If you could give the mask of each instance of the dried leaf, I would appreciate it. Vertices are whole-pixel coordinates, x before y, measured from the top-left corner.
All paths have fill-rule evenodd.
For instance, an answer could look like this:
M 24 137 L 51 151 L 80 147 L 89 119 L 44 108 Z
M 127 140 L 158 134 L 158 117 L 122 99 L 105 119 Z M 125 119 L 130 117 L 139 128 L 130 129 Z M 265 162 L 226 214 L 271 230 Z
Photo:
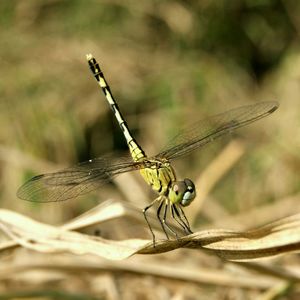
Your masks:
M 203 249 L 229 260 L 247 260 L 271 256 L 294 251 L 300 251 L 300 214 L 285 218 L 255 230 L 241 232 L 221 229 L 203 230 L 176 240 L 158 240 L 155 247 L 153 247 L 152 241 L 135 239 L 119 241 L 106 240 L 102 238 L 88 235 L 67 230 L 62 227 L 58 227 L 44 224 L 33 220 L 18 213 L 2 209 L 0 211 L 0 230 L 18 245 L 23 247 L 42 252 L 54 253 L 63 252 L 67 252 L 75 254 L 91 254 L 114 260 L 118 260 L 127 258 L 135 254 L 152 254 L 165 252 L 180 248 Z M 5 241 L 0 247 L 3 251 L 5 243 L 12 247 L 11 243 Z

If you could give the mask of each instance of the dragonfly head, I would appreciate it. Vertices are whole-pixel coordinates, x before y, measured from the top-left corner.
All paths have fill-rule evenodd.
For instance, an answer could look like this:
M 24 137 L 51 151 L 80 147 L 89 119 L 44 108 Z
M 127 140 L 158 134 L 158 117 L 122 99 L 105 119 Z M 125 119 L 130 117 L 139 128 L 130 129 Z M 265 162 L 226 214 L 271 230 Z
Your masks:
M 170 187 L 168 196 L 171 202 L 174 203 L 178 203 L 182 205 L 183 206 L 188 206 L 194 199 L 196 195 L 196 192 L 194 183 L 189 179 L 185 179 L 182 181 L 176 181 L 172 182 L 171 187 Z

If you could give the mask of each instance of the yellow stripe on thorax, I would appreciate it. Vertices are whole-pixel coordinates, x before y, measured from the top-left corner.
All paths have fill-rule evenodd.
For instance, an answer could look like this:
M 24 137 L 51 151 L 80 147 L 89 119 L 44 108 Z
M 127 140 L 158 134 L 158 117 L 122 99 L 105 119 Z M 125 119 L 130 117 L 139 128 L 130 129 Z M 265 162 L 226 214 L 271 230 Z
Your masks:
M 158 161 L 155 163 L 151 162 L 151 164 L 148 168 L 142 169 L 141 168 L 140 173 L 144 179 L 152 188 L 154 190 L 160 194 L 165 195 L 171 182 L 176 181 L 176 176 L 174 171 L 169 162 L 164 162 Z

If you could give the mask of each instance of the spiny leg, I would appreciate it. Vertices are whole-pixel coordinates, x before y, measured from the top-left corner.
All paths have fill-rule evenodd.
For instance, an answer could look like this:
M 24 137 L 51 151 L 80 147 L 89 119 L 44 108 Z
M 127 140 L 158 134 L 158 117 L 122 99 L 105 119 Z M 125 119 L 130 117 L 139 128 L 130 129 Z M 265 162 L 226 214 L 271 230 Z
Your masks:
M 175 214 L 178 218 L 178 220 L 175 216 L 175 220 L 177 220 L 181 225 L 186 233 L 188 234 L 192 233 L 191 229 L 190 229 L 188 221 L 186 224 L 185 219 L 187 222 L 187 219 L 184 214 L 181 208 L 181 212 L 184 216 L 184 219 L 183 219 L 176 206 L 177 205 L 173 205 L 173 207 Z M 180 219 L 180 223 L 179 221 Z M 180 206 L 179 207 L 180 209 Z
M 164 208 L 163 222 L 168 230 L 173 233 L 176 237 L 177 241 L 178 239 L 178 235 L 175 230 L 172 229 L 166 221 L 167 217 L 167 212 L 169 205 L 168 201 L 167 203 L 166 201 L 165 210 Z
M 153 241 L 153 245 L 155 248 L 155 236 L 151 226 L 149 222 L 146 214 L 148 209 L 152 207 L 156 201 L 159 201 L 160 197 L 158 197 L 147 206 L 143 209 L 143 214 L 149 228 L 152 236 Z
M 180 221 L 181 221 L 185 228 L 185 232 L 188 234 L 192 233 L 191 232 L 191 230 L 188 223 L 186 223 L 187 219 L 184 214 L 182 210 L 178 210 L 180 209 L 180 206 L 176 207 L 177 206 L 174 206 L 174 210 Z M 182 216 L 183 213 L 184 219 Z
M 165 205 L 165 201 L 163 200 L 162 200 L 157 210 L 157 217 L 165 234 L 168 240 L 169 240 L 169 237 L 167 233 L 165 228 L 165 224 L 161 218 L 160 217 L 160 213 L 163 206 L 164 203 Z
M 179 211 L 180 209 L 181 214 L 183 217 L 185 221 L 184 223 L 187 225 L 187 228 L 190 234 L 191 234 L 193 233 L 190 227 L 190 226 L 189 222 L 182 208 L 181 207 L 180 205 L 179 207 Z
M 177 223 L 178 224 L 182 227 L 182 228 L 186 233 L 186 228 L 184 224 L 183 224 L 181 219 L 180 218 L 180 222 L 177 218 L 179 214 L 176 214 L 175 216 L 174 211 L 175 209 L 173 204 L 171 204 L 171 213 L 173 218 Z

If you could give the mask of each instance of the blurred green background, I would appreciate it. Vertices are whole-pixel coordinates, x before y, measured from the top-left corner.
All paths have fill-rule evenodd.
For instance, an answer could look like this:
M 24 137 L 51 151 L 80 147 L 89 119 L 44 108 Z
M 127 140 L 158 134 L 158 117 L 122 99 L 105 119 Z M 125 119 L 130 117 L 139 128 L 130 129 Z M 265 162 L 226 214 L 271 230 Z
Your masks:
M 90 52 L 97 58 L 125 117 L 137 140 L 150 155 L 159 151 L 179 129 L 202 118 L 242 105 L 259 101 L 276 100 L 281 104 L 279 110 L 269 117 L 235 133 L 232 137 L 223 139 L 175 164 L 181 176 L 196 179 L 230 140 L 236 136 L 244 142 L 246 151 L 240 160 L 212 191 L 210 197 L 235 214 L 299 193 L 300 189 L 300 47 L 299 43 L 300 23 L 300 2 L 291 0 L 177 1 L 138 1 L 30 0 L 24 1 L 0 1 L 0 57 L 1 61 L 0 102 L 0 195 L 1 207 L 11 209 L 34 217 L 45 222 L 56 224 L 66 221 L 105 199 L 112 198 L 124 199 L 113 185 L 105 186 L 94 195 L 60 204 L 35 205 L 16 198 L 16 189 L 33 175 L 52 171 L 108 153 L 126 151 L 126 144 L 110 110 L 87 65 L 85 55 Z M 298 207 L 293 207 L 294 213 L 298 212 Z
M 150 154 L 154 154 L 182 127 L 206 116 L 244 104 L 262 100 L 278 100 L 281 105 L 280 109 L 270 118 L 252 126 L 249 133 L 244 130 L 238 132 L 252 147 L 250 152 L 217 191 L 223 202 L 235 200 L 241 201 L 255 190 L 255 197 L 261 201 L 299 191 L 299 129 L 300 112 L 298 94 L 299 47 L 298 43 L 299 23 L 298 14 L 300 6 L 296 1 L 202 1 L 198 3 L 173 1 L 149 1 L 144 3 L 115 1 L 5 1 L 1 2 L 1 104 L 0 116 L 1 128 L 1 206 L 16 209 L 30 206 L 16 198 L 15 191 L 20 184 L 34 174 L 49 171 L 47 164 L 53 164 L 52 170 L 114 151 L 126 151 L 126 144 L 110 110 L 92 77 L 86 63 L 85 54 L 91 52 L 99 61 L 122 111 L 138 140 Z M 182 176 L 196 176 L 216 153 L 210 149 L 196 155 L 200 164 L 191 164 L 189 158 L 183 164 Z M 240 195 L 238 191 L 241 181 L 245 181 L 244 195 Z M 83 205 L 74 200 L 72 206 Z

